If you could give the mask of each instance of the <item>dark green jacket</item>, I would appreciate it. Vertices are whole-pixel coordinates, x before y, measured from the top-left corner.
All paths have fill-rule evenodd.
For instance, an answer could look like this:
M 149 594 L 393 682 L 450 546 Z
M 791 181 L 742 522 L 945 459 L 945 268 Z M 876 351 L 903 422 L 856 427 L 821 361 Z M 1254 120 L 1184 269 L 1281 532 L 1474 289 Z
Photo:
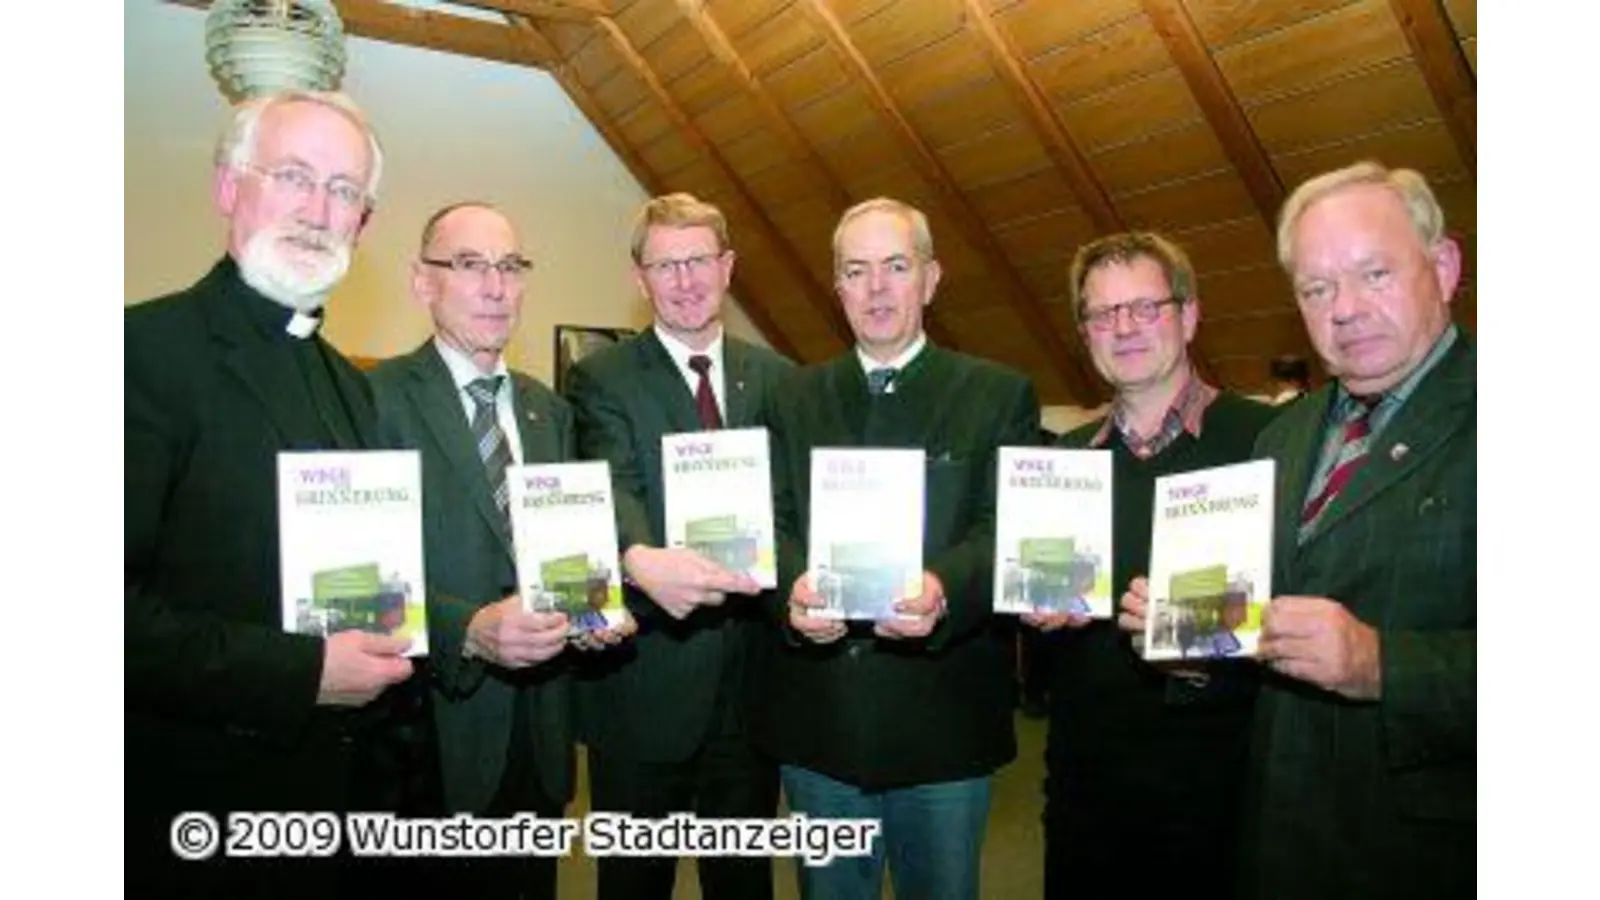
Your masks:
M 1476 859 L 1476 356 L 1464 334 L 1373 440 L 1369 459 L 1327 509 L 1307 542 L 1297 547 L 1298 516 L 1317 461 L 1331 386 L 1291 406 L 1258 439 L 1258 454 L 1278 461 L 1274 594 L 1326 596 L 1344 603 L 1355 617 L 1377 629 L 1381 640 L 1382 698 L 1375 702 L 1353 702 L 1302 683 L 1272 676 L 1261 690 L 1253 764 L 1258 781 L 1251 797 L 1253 832 L 1247 866 L 1259 897 L 1443 898 L 1474 895 Z
M 773 467 L 777 504 L 779 590 L 769 603 L 775 629 L 782 637 L 770 658 L 769 700 L 760 707 L 756 728 L 757 741 L 775 758 L 865 787 L 893 787 L 987 775 L 1016 756 L 1012 719 L 1014 630 L 992 616 L 992 580 L 997 452 L 1000 445 L 1033 446 L 1039 438 L 1039 405 L 1026 377 L 1001 365 L 928 345 L 895 381 L 895 393 L 871 398 L 856 353 L 797 372 L 783 387 L 773 406 Z M 809 524 L 810 450 L 819 447 L 919 447 L 926 452 L 923 564 L 944 584 L 949 611 L 926 640 L 895 641 L 872 638 L 870 623 L 853 623 L 850 637 L 819 647 L 788 630 L 786 605 L 790 586 L 805 569 Z

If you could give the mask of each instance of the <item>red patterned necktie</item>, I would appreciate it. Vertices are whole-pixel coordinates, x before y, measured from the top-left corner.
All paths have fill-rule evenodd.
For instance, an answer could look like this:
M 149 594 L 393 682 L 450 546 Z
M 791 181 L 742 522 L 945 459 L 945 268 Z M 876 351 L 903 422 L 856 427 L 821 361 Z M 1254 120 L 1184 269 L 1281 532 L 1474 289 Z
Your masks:
M 697 412 L 702 428 L 708 430 L 722 429 L 722 419 L 717 403 L 716 396 L 709 377 L 712 360 L 707 355 L 694 355 L 689 358 L 689 367 L 699 375 L 695 397 Z
M 1372 412 L 1376 408 L 1378 398 L 1363 399 L 1358 398 L 1342 425 L 1340 447 L 1324 484 L 1308 501 L 1302 510 L 1301 525 L 1302 534 L 1308 531 L 1366 460 L 1371 439 L 1370 423 Z

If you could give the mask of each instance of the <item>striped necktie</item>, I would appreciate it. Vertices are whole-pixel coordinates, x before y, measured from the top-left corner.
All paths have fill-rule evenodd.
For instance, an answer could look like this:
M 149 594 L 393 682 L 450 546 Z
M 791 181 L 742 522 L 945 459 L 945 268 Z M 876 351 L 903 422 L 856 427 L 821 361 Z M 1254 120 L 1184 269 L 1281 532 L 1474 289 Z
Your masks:
M 502 516 L 508 516 L 509 497 L 506 471 L 512 460 L 507 439 L 499 424 L 496 403 L 502 376 L 479 378 L 467 384 L 466 389 L 475 405 L 471 426 L 476 442 L 479 457 L 483 461 L 496 505 Z
M 1300 539 L 1304 540 L 1333 500 L 1342 490 L 1367 459 L 1371 438 L 1371 416 L 1381 398 L 1356 398 L 1340 426 L 1339 447 L 1319 487 L 1312 491 L 1302 511 L 1300 527 Z

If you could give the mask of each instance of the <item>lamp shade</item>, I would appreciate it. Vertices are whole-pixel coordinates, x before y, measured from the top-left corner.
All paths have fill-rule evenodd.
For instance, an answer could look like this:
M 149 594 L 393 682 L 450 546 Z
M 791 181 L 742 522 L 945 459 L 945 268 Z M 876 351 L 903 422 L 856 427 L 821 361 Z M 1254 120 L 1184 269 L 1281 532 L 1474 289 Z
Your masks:
M 333 0 L 216 0 L 206 18 L 206 59 L 219 86 L 232 101 L 288 90 L 337 90 L 345 68 L 344 31 Z

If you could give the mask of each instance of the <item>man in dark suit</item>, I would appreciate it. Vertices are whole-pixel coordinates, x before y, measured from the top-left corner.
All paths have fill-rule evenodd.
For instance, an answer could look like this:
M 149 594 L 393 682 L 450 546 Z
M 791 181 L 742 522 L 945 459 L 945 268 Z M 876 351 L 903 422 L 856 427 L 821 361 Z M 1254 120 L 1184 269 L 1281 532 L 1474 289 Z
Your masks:
M 925 215 L 902 202 L 879 198 L 845 212 L 834 235 L 835 284 L 858 344 L 837 360 L 804 369 L 785 381 L 771 408 L 781 593 L 769 602 L 781 636 L 771 652 L 769 686 L 756 723 L 757 739 L 779 762 L 790 808 L 807 816 L 879 820 L 883 829 L 871 855 L 800 868 L 801 896 L 845 900 L 878 898 L 886 855 L 897 897 L 976 898 L 992 773 L 1016 755 L 1013 719 L 1015 631 L 998 625 L 991 614 L 997 448 L 1036 444 L 1040 424 L 1038 400 L 1028 379 L 1009 368 L 930 345 L 922 330 L 924 308 L 933 301 L 940 274 Z M 926 452 L 922 591 L 897 603 L 898 617 L 851 623 L 811 615 L 821 603 L 807 576 L 811 450 L 820 447 L 916 447 Z
M 654 818 L 680 811 L 707 817 L 769 818 L 776 813 L 777 779 L 774 764 L 755 750 L 747 735 L 748 706 L 760 700 L 752 666 L 765 638 L 757 601 L 757 583 L 687 548 L 665 548 L 662 437 L 672 433 L 765 426 L 763 400 L 769 386 L 790 364 L 779 355 L 724 334 L 720 316 L 734 262 L 724 217 L 716 208 L 685 193 L 649 200 L 636 222 L 631 249 L 636 281 L 654 309 L 654 325 L 633 339 L 587 356 L 571 370 L 568 396 L 575 407 L 581 456 L 609 461 L 613 477 L 619 540 L 628 587 L 624 598 L 640 629 L 633 641 L 594 660 L 579 682 L 580 720 L 589 763 L 594 809 Z M 606 856 L 597 862 L 600 898 L 668 898 L 673 890 L 675 858 Z M 772 895 L 770 858 L 702 858 L 698 861 L 701 890 L 707 898 L 760 898 Z
M 1312 343 L 1335 381 L 1292 405 L 1259 437 L 1257 453 L 1277 461 L 1274 596 L 1264 614 L 1258 657 L 1270 668 L 1257 711 L 1247 823 L 1247 894 L 1264 898 L 1451 898 L 1476 894 L 1476 425 L 1475 350 L 1451 321 L 1448 308 L 1460 274 L 1460 251 L 1444 231 L 1443 215 L 1425 180 L 1415 172 L 1365 163 L 1314 178 L 1291 194 L 1280 217 L 1278 247 Z
M 572 794 L 574 766 L 570 687 L 565 656 L 570 626 L 564 614 L 523 611 L 507 510 L 506 465 L 567 461 L 574 456 L 574 432 L 569 405 L 532 377 L 509 370 L 502 355 L 520 317 L 527 262 L 513 225 L 495 207 L 467 202 L 443 208 L 427 221 L 412 272 L 412 294 L 429 311 L 436 334 L 415 351 L 382 364 L 370 375 L 384 444 L 419 450 L 422 458 L 432 679 L 432 705 L 438 732 L 446 811 L 498 818 L 526 812 L 557 819 Z M 450 885 L 472 896 L 554 898 L 558 860 L 552 855 L 469 859 L 456 866 Z
M 411 778 L 427 779 L 405 743 L 394 743 L 397 688 L 413 672 L 403 639 L 347 630 L 327 637 L 285 632 L 281 607 L 276 462 L 280 450 L 355 450 L 375 445 L 369 388 L 358 372 L 315 332 L 322 303 L 344 274 L 377 187 L 382 158 L 376 139 L 353 104 L 335 95 L 289 94 L 240 106 L 217 150 L 213 200 L 228 222 L 226 254 L 202 280 L 187 290 L 132 307 L 125 313 L 125 732 L 127 884 L 138 896 L 282 896 L 339 892 L 338 860 L 177 860 L 175 848 L 199 833 L 169 828 L 180 811 L 208 811 L 225 827 L 230 811 L 404 809 Z

